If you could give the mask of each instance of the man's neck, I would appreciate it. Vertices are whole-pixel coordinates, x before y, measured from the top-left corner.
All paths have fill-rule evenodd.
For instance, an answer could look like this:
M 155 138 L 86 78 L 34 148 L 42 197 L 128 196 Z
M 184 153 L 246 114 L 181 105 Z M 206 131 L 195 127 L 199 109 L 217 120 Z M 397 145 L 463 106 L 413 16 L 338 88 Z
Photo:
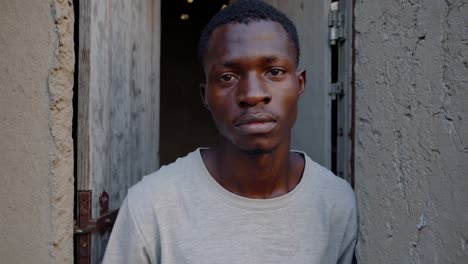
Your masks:
M 304 160 L 300 154 L 291 153 L 289 143 L 280 145 L 272 151 L 245 151 L 236 147 L 229 142 L 221 143 L 217 147 L 207 150 L 203 154 L 203 159 L 212 177 L 222 186 L 229 191 L 245 197 L 263 199 L 277 197 L 289 192 L 297 185 L 301 178 L 304 167 Z

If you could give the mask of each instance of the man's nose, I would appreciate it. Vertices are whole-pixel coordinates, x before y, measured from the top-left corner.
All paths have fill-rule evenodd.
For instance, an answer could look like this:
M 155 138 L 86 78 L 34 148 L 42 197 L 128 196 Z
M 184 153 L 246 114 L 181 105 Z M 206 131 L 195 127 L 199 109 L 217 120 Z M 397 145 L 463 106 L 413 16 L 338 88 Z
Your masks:
M 248 75 L 240 81 L 238 88 L 237 95 L 237 102 L 240 107 L 250 107 L 255 106 L 259 104 L 268 104 L 271 100 L 271 95 L 267 86 L 266 82 L 262 78 L 262 77 L 255 73 Z

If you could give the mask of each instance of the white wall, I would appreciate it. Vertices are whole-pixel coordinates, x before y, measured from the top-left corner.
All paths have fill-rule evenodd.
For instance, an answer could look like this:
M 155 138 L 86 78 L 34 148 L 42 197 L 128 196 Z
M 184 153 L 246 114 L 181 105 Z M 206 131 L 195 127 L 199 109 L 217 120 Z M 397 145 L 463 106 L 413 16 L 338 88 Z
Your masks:
M 73 219 L 73 154 L 71 134 L 72 114 L 72 93 L 74 58 L 73 47 L 73 13 L 71 4 L 66 1 L 34 0 L 1 1 L 0 8 L 0 171 L 0 257 L 2 263 L 72 263 L 73 252 L 72 241 Z

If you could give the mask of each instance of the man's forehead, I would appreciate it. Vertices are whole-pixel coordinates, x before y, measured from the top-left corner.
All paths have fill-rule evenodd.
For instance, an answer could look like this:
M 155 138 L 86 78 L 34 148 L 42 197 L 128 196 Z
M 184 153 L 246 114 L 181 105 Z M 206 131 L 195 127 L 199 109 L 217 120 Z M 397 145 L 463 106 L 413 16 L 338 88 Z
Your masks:
M 253 38 L 257 39 L 272 40 L 275 38 L 287 39 L 288 37 L 287 33 L 283 27 L 278 23 L 273 21 L 267 20 L 261 20 L 257 21 L 251 21 L 247 23 L 228 23 L 223 25 L 219 27 L 214 30 L 210 39 L 209 44 L 213 44 L 213 41 L 220 40 L 224 42 L 245 42 L 245 40 Z
M 263 57 L 288 57 L 295 58 L 295 53 L 294 46 L 285 30 L 279 23 L 262 19 L 261 21 L 252 21 L 248 23 L 234 23 L 226 24 L 217 28 L 213 33 L 209 42 L 208 49 L 206 56 L 210 58 L 233 57 L 249 57 L 261 55 Z

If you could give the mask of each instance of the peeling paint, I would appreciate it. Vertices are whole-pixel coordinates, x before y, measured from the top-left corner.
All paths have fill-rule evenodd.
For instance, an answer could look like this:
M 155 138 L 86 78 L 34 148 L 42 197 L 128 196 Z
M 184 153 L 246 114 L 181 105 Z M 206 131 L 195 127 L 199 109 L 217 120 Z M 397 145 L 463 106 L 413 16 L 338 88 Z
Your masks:
M 419 223 L 418 221 L 417 226 L 418 230 L 420 230 L 426 226 L 426 220 L 424 214 L 421 214 L 421 215 L 419 219 Z
M 73 263 L 73 184 L 74 180 L 73 175 L 73 142 L 71 135 L 73 111 L 72 104 L 73 97 L 74 49 L 73 35 L 74 27 L 74 18 L 73 5 L 72 1 L 60 0 L 54 0 L 51 4 L 51 10 L 55 23 L 56 43 L 55 56 L 52 69 L 48 79 L 50 112 L 49 121 L 49 128 L 53 143 L 51 147 L 51 164 L 50 171 L 52 176 L 50 179 L 51 204 L 53 208 L 51 212 L 52 240 L 51 255 L 53 259 L 52 263 Z

